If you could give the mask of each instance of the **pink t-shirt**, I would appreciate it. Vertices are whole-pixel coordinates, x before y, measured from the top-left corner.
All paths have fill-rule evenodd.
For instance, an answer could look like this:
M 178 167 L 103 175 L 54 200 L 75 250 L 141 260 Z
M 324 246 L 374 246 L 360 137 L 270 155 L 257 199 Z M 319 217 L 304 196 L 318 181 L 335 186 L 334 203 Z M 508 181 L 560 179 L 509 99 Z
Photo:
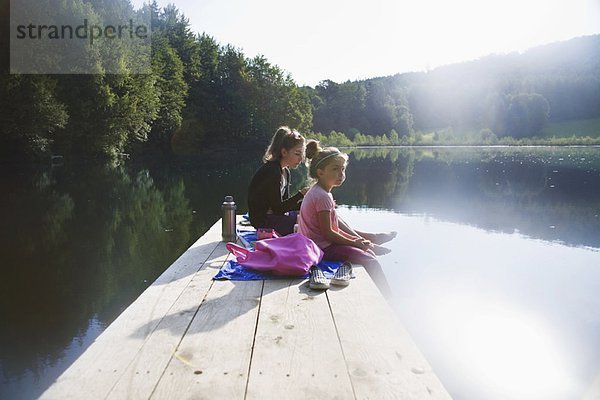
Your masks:
M 335 209 L 336 204 L 331 193 L 328 192 L 316 183 L 308 191 L 305 195 L 301 205 L 300 213 L 298 219 L 298 232 L 311 239 L 322 249 L 327 247 L 333 243 L 328 241 L 321 232 L 318 217 L 319 211 L 330 211 L 331 223 L 332 230 L 338 231 L 338 221 Z

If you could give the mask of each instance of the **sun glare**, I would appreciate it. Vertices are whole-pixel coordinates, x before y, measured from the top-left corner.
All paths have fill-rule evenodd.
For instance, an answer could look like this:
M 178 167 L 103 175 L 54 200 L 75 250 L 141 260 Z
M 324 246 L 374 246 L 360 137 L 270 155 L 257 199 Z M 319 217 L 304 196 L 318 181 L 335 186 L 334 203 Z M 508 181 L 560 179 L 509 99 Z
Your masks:
M 457 364 L 457 368 L 476 381 L 475 385 L 480 386 L 493 394 L 490 398 L 531 399 L 561 399 L 573 390 L 573 380 L 569 374 L 567 358 L 551 331 L 541 323 L 526 315 L 506 307 L 457 296 L 452 299 L 446 299 L 437 308 L 436 316 L 440 325 L 453 327 L 451 337 L 447 337 L 448 347 L 453 349 L 452 357 Z
M 300 84 L 316 84 L 319 80 L 330 79 L 339 82 L 349 79 L 362 79 L 405 72 L 427 70 L 437 66 L 479 58 L 489 54 L 521 51 L 534 46 L 598 32 L 600 10 L 597 0 L 508 0 L 500 1 L 456 0 L 451 2 L 440 0 L 405 1 L 389 0 L 376 0 L 367 4 L 357 0 L 306 0 L 302 2 L 283 2 L 275 0 L 204 2 L 192 0 L 157 0 L 161 6 L 173 3 L 189 17 L 192 29 L 197 32 L 207 32 L 219 41 L 242 48 L 248 56 L 263 54 L 271 61 L 289 71 Z M 132 0 L 137 7 L 149 0 Z

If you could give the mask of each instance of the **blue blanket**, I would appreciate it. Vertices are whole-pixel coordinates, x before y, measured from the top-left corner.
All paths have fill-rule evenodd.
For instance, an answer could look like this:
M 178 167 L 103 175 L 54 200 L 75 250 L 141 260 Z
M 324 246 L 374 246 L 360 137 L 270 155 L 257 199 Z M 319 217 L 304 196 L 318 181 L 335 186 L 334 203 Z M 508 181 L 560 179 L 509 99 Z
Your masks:
M 237 229 L 237 234 L 240 241 L 246 248 L 252 250 L 254 249 L 254 245 L 257 240 L 257 235 L 255 230 L 245 230 Z
M 289 279 L 289 277 L 284 277 L 256 271 L 246 268 L 233 260 L 229 260 L 225 264 L 213 278 L 215 280 L 236 280 L 241 281 L 260 280 L 283 279 Z M 329 279 L 331 279 L 336 271 L 342 263 L 337 261 L 322 261 L 317 266 L 323 271 L 325 276 Z M 308 278 L 308 274 L 307 274 L 302 278 Z M 296 277 L 299 279 L 303 277 Z
M 246 268 L 233 260 L 229 260 L 225 264 L 213 278 L 215 280 L 234 280 L 243 281 L 258 280 L 281 279 L 289 279 L 289 278 L 256 271 Z M 257 238 L 255 230 L 244 230 L 238 229 L 237 233 L 240 240 L 246 248 L 253 250 Z M 331 279 L 336 271 L 342 263 L 337 261 L 321 261 L 317 266 L 323 271 L 326 278 Z M 308 273 L 307 275 L 303 278 L 308 278 Z

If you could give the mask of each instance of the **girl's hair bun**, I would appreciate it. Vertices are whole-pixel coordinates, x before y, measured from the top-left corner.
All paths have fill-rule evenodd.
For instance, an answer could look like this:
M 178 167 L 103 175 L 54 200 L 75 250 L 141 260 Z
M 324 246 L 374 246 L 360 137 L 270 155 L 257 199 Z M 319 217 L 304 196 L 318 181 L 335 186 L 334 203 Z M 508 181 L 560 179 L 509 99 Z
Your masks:
M 307 141 L 305 153 L 307 159 L 311 159 L 322 150 L 318 141 L 312 139 Z

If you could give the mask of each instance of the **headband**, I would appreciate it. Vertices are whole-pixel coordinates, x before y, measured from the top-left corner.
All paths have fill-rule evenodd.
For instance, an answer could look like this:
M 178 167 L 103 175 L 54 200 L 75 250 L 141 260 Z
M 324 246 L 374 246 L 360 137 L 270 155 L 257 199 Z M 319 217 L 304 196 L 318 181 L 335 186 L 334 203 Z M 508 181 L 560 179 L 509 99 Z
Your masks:
M 326 159 L 336 156 L 339 156 L 343 153 L 339 152 L 334 152 L 322 158 L 316 163 L 315 168 L 317 168 L 320 163 Z

